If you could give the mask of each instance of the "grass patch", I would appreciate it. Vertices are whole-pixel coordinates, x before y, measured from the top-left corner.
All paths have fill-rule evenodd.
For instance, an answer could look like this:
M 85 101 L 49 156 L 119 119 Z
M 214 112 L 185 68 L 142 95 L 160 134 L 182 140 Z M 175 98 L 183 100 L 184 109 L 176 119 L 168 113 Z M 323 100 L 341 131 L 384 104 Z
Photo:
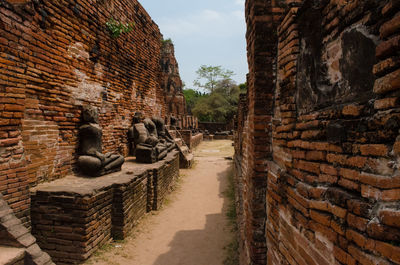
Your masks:
M 234 172 L 232 166 L 228 176 L 228 186 L 224 193 L 228 201 L 228 207 L 226 215 L 229 221 L 229 225 L 233 234 L 232 241 L 228 245 L 224 247 L 226 253 L 226 257 L 223 264 L 226 265 L 239 265 L 239 255 L 238 251 L 239 247 L 238 237 L 237 214 L 236 210 L 235 197 L 236 188 L 234 180 Z

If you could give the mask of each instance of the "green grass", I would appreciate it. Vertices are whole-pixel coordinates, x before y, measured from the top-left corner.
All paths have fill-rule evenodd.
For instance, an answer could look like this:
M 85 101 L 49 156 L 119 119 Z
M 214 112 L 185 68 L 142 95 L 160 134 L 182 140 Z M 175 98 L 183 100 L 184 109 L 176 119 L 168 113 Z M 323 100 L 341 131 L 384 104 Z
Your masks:
M 235 201 L 235 192 L 234 173 L 232 167 L 228 175 L 228 186 L 224 193 L 228 201 L 228 209 L 226 215 L 229 221 L 230 228 L 233 233 L 232 241 L 228 245 L 224 247 L 226 253 L 226 257 L 223 264 L 226 265 L 239 265 L 239 255 L 238 251 L 239 247 L 238 236 L 237 215 Z

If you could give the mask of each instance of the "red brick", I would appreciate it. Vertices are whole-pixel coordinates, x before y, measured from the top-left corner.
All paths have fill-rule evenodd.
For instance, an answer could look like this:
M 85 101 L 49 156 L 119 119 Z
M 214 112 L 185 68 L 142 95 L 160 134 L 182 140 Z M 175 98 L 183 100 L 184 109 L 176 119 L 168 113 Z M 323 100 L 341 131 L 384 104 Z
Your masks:
M 294 162 L 294 167 L 300 169 L 305 170 L 303 171 L 311 172 L 317 174 L 321 173 L 320 172 L 320 165 L 317 163 L 310 162 L 302 160 L 299 160 Z
M 310 221 L 310 227 L 313 231 L 318 232 L 319 232 L 325 236 L 327 237 L 327 239 L 334 243 L 336 243 L 338 239 L 338 235 L 337 232 L 336 232 L 330 228 L 320 224 L 313 221 Z
M 383 190 L 382 192 L 381 199 L 385 201 L 392 202 L 394 202 L 400 200 L 400 189 L 391 189 L 389 190 Z
M 18 137 L 16 138 L 11 138 L 0 140 L 0 146 L 10 146 L 18 144 L 20 142 L 20 138 Z
M 400 69 L 396 71 L 391 73 L 387 75 L 376 80 L 374 86 L 374 93 L 378 94 L 382 94 L 396 90 L 400 88 Z M 400 37 L 399 35 L 399 39 L 400 41 Z
M 324 161 L 326 158 L 326 154 L 325 152 L 317 151 L 309 151 L 307 152 L 306 153 L 306 160 L 315 161 Z
M 345 165 L 347 161 L 347 156 L 338 154 L 331 154 L 331 153 L 327 155 L 327 161 L 331 163 L 336 163 L 341 165 Z
M 20 105 L 18 105 L 12 104 L 14 105 L 9 104 L 5 104 L 5 110 L 8 111 L 24 111 L 24 106 Z
M 322 131 L 318 130 L 310 130 L 308 131 L 304 131 L 301 135 L 301 139 L 317 139 L 321 137 L 322 135 Z
M 360 172 L 358 171 L 345 168 L 340 168 L 339 175 L 344 177 L 348 179 L 358 181 L 360 178 Z
M 385 224 L 391 226 L 400 228 L 400 211 L 398 211 L 394 209 L 384 209 L 379 211 L 379 217 L 383 224 Z
M 360 176 L 360 181 L 365 184 L 384 189 L 396 188 L 400 188 L 400 176 L 395 175 L 397 176 L 390 177 L 365 173 L 362 173 L 361 178 Z
M 338 185 L 344 187 L 349 190 L 361 191 L 360 190 L 360 184 L 358 183 L 345 178 L 340 178 L 338 182 Z
M 400 263 L 400 247 L 395 246 L 387 243 L 385 242 L 376 241 L 375 244 L 375 250 L 381 254 L 382 256 L 387 257 L 392 261 L 396 263 Z
M 347 221 L 350 226 L 358 230 L 363 232 L 366 231 L 369 220 L 365 219 L 366 218 L 359 217 L 350 213 L 347 216 Z
M 397 106 L 399 98 L 395 97 L 390 97 L 392 98 L 388 98 L 377 100 L 374 103 L 374 108 L 379 110 L 392 108 Z
M 399 49 L 400 45 L 400 36 L 396 36 L 392 38 L 379 44 L 376 49 L 376 56 L 381 59 L 389 56 L 393 54 Z
M 330 226 L 331 218 L 332 217 L 328 214 L 323 212 L 313 211 L 315 210 L 310 210 L 310 217 L 317 222 L 321 224 L 326 226 Z
M 365 165 L 367 158 L 365 157 L 358 156 L 356 157 L 349 157 L 346 162 L 346 165 L 359 168 L 363 168 Z
M 347 105 L 349 106 L 345 106 L 342 111 L 342 114 L 346 116 L 351 116 L 355 117 L 360 115 L 360 113 L 363 108 L 363 106 L 353 105 Z
M 375 264 L 384 265 L 390 265 L 390 263 L 386 262 L 386 261 L 373 256 L 362 251 L 360 249 L 353 246 L 350 246 L 349 248 L 349 252 L 352 257 L 356 259 L 360 264 L 367 265 L 377 265 Z
M 400 30 L 400 15 L 397 15 L 392 19 L 383 24 L 380 29 L 380 35 L 382 39 L 387 37 L 396 32 Z
M 364 145 L 360 146 L 360 150 L 362 155 L 369 156 L 367 155 L 380 156 L 386 156 L 388 153 L 388 148 L 386 145 L 380 144 L 367 144 L 369 145 Z

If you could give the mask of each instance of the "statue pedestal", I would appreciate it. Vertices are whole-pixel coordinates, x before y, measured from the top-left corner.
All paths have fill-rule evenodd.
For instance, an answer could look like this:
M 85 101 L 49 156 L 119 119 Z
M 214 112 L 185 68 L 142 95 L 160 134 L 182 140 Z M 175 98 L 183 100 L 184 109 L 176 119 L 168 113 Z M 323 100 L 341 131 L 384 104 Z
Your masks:
M 95 178 L 71 176 L 48 183 L 41 184 L 31 190 L 31 211 L 32 233 L 36 236 L 38 245 L 50 255 L 55 263 L 64 263 L 79 264 L 87 259 L 102 245 L 113 239 L 124 239 L 145 213 L 152 210 L 158 210 L 179 175 L 179 152 L 171 151 L 164 159 L 153 164 L 138 164 L 133 157 L 128 157 L 122 167 L 122 171 Z

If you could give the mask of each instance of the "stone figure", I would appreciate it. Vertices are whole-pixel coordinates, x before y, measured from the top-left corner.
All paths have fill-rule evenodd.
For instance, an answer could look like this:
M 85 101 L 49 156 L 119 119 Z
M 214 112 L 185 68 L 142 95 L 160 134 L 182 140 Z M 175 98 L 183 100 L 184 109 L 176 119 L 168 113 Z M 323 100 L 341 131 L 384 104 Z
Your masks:
M 131 155 L 135 155 L 138 162 L 150 163 L 154 163 L 157 159 L 156 154 L 154 147 L 157 143 L 154 139 L 149 137 L 149 133 L 143 122 L 142 113 L 136 112 L 133 118 L 132 125 L 128 132 L 128 137 L 130 144 Z
M 152 119 L 146 118 L 144 121 L 145 126 L 149 133 L 149 138 L 150 138 L 152 142 L 156 143 L 154 147 L 155 147 L 156 150 L 157 160 L 161 160 L 162 159 L 166 156 L 169 150 L 168 149 L 169 145 L 167 144 L 165 140 L 159 137 L 157 128 Z
M 78 164 L 81 171 L 85 174 L 91 176 L 99 176 L 122 170 L 121 167 L 124 162 L 124 156 L 109 153 L 105 154 L 102 154 L 102 130 L 98 123 L 98 114 L 97 109 L 91 106 L 84 106 L 82 114 L 83 121 L 83 125 L 79 127 L 79 153 Z
M 152 120 L 156 127 L 157 133 L 160 140 L 160 141 L 164 141 L 167 146 L 168 150 L 168 151 L 172 150 L 175 146 L 176 145 L 174 140 L 170 137 L 166 131 L 165 124 L 163 119 L 159 117 L 152 117 Z
M 163 159 L 167 154 L 169 150 L 168 148 L 169 146 L 164 141 L 159 139 L 156 126 L 152 120 L 147 118 L 143 120 L 141 112 L 136 112 L 133 118 L 132 127 L 129 129 L 128 136 L 132 151 L 131 154 L 136 156 L 136 161 L 144 163 L 154 163 L 159 160 Z

